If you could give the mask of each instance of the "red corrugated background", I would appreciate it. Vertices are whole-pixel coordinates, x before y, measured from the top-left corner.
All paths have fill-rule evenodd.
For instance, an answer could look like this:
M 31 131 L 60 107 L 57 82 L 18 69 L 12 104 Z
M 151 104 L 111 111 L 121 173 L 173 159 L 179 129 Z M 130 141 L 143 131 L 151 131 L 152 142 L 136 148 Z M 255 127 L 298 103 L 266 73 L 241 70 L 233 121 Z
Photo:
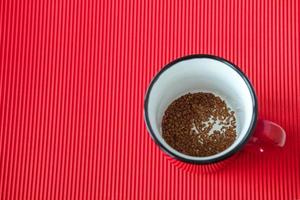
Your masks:
M 136 199 L 300 199 L 300 80 L 299 2 L 295 0 L 283 1 L 264 0 L 243 1 L 237 0 L 205 1 L 194 0 L 188 1 L 175 0 L 157 1 L 98 1 L 94 0 L 78 1 L 0 0 L 0 176 L 0 199 L 55 199 L 59 198 Z M 287 142 L 284 151 L 262 155 L 247 153 L 240 154 L 235 161 L 223 170 L 213 174 L 198 174 L 190 173 L 175 166 L 152 141 L 147 132 L 143 120 L 143 101 L 145 92 L 151 79 L 163 65 L 178 57 L 195 53 L 203 53 L 221 56 L 237 64 L 249 77 L 256 89 L 260 105 L 260 115 L 281 124 L 287 131 Z

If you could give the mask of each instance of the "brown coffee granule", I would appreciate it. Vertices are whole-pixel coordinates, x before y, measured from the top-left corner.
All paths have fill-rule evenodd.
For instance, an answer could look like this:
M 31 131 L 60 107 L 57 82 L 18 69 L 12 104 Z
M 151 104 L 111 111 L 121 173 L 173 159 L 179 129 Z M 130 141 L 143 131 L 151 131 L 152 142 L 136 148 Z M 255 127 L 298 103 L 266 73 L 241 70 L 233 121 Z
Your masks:
M 208 156 L 216 154 L 228 148 L 236 139 L 236 120 L 235 113 L 226 105 L 225 101 L 211 93 L 198 92 L 193 94 L 189 93 L 177 99 L 169 105 L 163 117 L 162 124 L 162 135 L 165 141 L 173 148 L 182 153 L 193 156 Z

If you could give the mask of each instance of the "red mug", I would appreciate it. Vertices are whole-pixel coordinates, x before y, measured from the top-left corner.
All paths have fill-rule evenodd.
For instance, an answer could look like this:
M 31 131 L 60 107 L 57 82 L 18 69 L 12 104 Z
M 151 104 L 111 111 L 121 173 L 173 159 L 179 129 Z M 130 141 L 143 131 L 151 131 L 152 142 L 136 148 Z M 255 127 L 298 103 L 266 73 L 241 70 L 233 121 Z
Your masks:
M 213 172 L 225 166 L 228 162 L 233 160 L 242 149 L 261 153 L 266 151 L 271 148 L 280 148 L 284 146 L 286 138 L 285 130 L 273 122 L 266 120 L 258 119 L 258 103 L 255 91 L 249 80 L 243 72 L 234 64 L 222 58 L 211 55 L 190 55 L 175 60 L 163 67 L 153 79 L 146 93 L 144 105 L 144 118 L 149 133 L 158 146 L 169 156 L 171 162 L 177 166 L 195 172 Z M 229 106 L 235 111 L 237 122 L 237 137 L 234 143 L 225 150 L 214 155 L 201 157 L 192 156 L 184 154 L 176 150 L 166 143 L 163 138 L 161 132 L 161 126 L 162 118 L 166 109 L 174 100 L 183 95 L 189 93 L 198 92 L 200 91 L 211 92 L 224 99 Z

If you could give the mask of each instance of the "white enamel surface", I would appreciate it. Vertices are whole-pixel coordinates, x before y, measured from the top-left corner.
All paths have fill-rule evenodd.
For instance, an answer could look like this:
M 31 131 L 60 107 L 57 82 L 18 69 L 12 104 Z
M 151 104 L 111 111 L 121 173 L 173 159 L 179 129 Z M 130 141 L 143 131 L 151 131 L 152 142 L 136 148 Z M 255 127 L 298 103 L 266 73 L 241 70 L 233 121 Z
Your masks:
M 246 135 L 248 129 L 251 123 L 253 112 L 253 104 L 251 94 L 247 85 L 242 77 L 233 69 L 224 63 L 220 61 L 209 58 L 193 58 L 181 61 L 164 71 L 155 82 L 149 95 L 148 104 L 148 116 L 150 123 L 150 125 L 157 139 L 170 151 L 178 156 L 183 158 L 197 161 L 214 159 L 220 157 L 230 151 L 240 143 Z M 198 91 L 211 92 L 219 96 L 226 101 L 227 105 L 235 111 L 237 119 L 237 131 L 238 135 L 236 141 L 228 148 L 222 152 L 211 156 L 203 157 L 195 157 L 186 155 L 179 152 L 174 149 L 165 142 L 161 135 L 161 123 L 164 112 L 170 103 L 179 97 L 190 92 L 196 92 Z

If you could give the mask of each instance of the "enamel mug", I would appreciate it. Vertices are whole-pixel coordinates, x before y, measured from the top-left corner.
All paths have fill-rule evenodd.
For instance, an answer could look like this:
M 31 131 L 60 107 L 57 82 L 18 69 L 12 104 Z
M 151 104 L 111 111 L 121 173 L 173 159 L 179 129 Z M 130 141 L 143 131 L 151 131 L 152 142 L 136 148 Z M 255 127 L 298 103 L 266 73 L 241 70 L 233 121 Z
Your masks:
M 158 146 L 168 155 L 170 160 L 176 165 L 191 170 L 201 172 L 212 172 L 222 167 L 238 153 L 243 149 L 263 153 L 274 148 L 280 148 L 284 146 L 286 138 L 285 131 L 279 125 L 267 120 L 259 119 L 258 110 L 258 103 L 255 91 L 249 80 L 243 72 L 234 64 L 222 58 L 211 55 L 191 55 L 176 59 L 162 68 L 153 79 L 150 84 L 146 93 L 144 103 L 144 117 L 147 128 L 150 135 Z M 231 108 L 235 111 L 237 123 L 237 137 L 233 144 L 225 150 L 214 155 L 202 157 L 197 157 L 184 154 L 176 150 L 166 143 L 162 136 L 161 124 L 164 113 L 168 106 L 176 99 L 185 94 L 195 92 L 210 92 L 222 98 L 227 104 Z

